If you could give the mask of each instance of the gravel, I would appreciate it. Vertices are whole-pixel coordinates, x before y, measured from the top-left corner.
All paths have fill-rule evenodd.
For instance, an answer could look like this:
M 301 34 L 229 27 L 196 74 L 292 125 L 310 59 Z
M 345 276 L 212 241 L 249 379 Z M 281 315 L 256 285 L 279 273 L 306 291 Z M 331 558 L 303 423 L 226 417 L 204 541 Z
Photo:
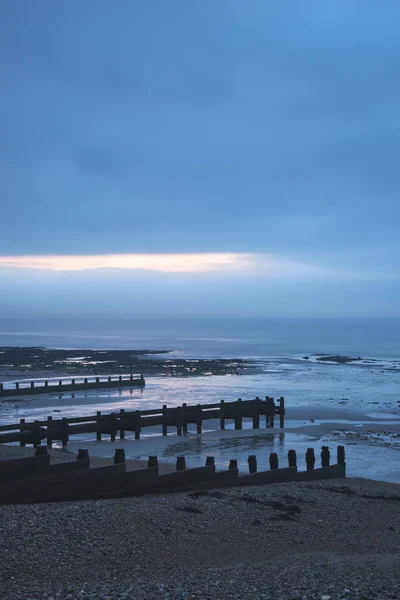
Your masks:
M 137 498 L 52 504 L 0 506 L 0 600 L 7 600 L 207 600 L 262 600 L 387 600 L 400 598 L 400 486 L 365 480 L 348 479 L 320 482 L 288 483 L 256 487 L 162 495 Z

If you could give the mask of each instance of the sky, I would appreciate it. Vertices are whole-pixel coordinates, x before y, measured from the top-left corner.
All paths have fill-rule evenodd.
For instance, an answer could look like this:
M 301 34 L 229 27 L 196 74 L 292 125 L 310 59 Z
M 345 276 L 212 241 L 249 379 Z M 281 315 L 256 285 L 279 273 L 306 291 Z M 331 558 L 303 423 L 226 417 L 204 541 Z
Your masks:
M 0 0 L 0 290 L 0 316 L 123 315 L 135 315 L 400 316 L 399 246 L 400 138 L 400 3 L 396 0 L 356 0 L 267 2 L 263 0 L 127 0 L 94 2 L 41 0 Z

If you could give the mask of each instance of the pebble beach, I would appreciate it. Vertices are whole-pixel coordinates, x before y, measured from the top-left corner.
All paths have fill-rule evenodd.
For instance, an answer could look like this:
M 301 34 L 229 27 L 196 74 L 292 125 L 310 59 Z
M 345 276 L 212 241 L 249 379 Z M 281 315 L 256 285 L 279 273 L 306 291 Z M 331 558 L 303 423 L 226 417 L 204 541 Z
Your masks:
M 333 481 L 277 484 L 266 486 L 197 492 L 190 492 L 125 499 L 0 507 L 0 552 L 1 600 L 253 600 L 397 600 L 400 596 L 400 485 L 357 479 Z M 52 461 L 71 459 L 71 455 L 53 449 Z M 0 454 L 20 454 L 21 448 L 2 447 Z M 106 460 L 96 457 L 91 466 L 98 466 Z M 141 464 L 131 461 L 128 468 L 139 468 Z M 24 454 L 32 453 L 32 449 L 21 449 Z

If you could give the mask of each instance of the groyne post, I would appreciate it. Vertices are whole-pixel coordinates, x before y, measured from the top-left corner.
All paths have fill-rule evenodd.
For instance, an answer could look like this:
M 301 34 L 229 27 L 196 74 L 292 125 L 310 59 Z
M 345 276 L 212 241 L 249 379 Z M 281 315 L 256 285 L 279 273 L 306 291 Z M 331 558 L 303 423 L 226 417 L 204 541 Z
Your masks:
M 321 466 L 324 467 L 329 467 L 330 463 L 330 452 L 328 446 L 322 446 L 321 451 Z
M 52 446 L 51 427 L 52 421 L 53 420 L 52 416 L 48 416 L 47 419 L 47 437 L 46 439 L 47 445 L 50 449 Z
M 149 456 L 148 459 L 147 467 L 150 468 L 154 467 L 158 467 L 158 457 L 156 456 Z
M 186 470 L 186 460 L 184 456 L 178 456 L 176 462 L 176 471 Z
M 249 472 L 250 474 L 258 472 L 257 471 L 257 459 L 256 455 L 250 455 L 249 457 L 248 455 L 248 460 Z
M 273 398 L 266 396 L 265 402 L 266 408 L 265 407 L 266 421 L 266 427 L 269 428 L 273 428 L 274 426 L 274 411 L 275 411 Z
M 205 466 L 215 466 L 215 458 L 212 456 L 207 456 L 206 459 Z
M 296 451 L 294 450 L 289 450 L 288 453 L 288 466 L 291 467 L 295 467 L 297 466 L 297 462 Z
M 182 435 L 182 407 L 177 407 L 176 415 L 176 419 L 177 435 L 180 436 Z
M 280 427 L 281 429 L 284 428 L 285 407 L 285 402 L 284 397 L 280 397 L 279 400 L 279 409 L 280 423 Z
M 202 409 L 200 404 L 197 404 L 196 417 L 196 422 L 197 434 L 201 434 L 202 432 Z
M 166 414 L 167 410 L 167 406 L 165 403 L 163 406 L 163 417 L 162 430 L 162 434 L 163 436 L 167 436 L 168 430 L 166 419 L 167 419 Z
M 125 431 L 122 427 L 122 424 L 120 427 L 120 439 L 124 439 L 125 437 Z M 120 418 L 121 422 L 124 417 L 125 410 L 124 409 L 120 409 Z
M 22 418 L 20 420 L 20 426 L 19 430 L 21 434 L 20 442 L 20 446 L 23 447 L 25 447 L 25 441 L 23 436 L 24 430 L 25 432 L 23 425 L 25 424 L 25 420 L 26 419 Z
M 48 453 L 48 451 L 47 446 L 42 446 L 39 444 L 36 448 L 35 452 L 35 456 L 40 456 L 47 455 Z
M 39 421 L 35 419 L 34 424 L 32 430 L 32 436 L 33 444 L 34 448 L 38 447 L 41 443 L 41 434 L 40 430 Z
M 269 458 L 270 468 L 272 470 L 277 470 L 279 467 L 279 462 L 277 453 L 271 453 Z
M 306 452 L 306 459 L 307 471 L 315 469 L 314 468 L 315 462 L 315 458 L 314 449 L 312 448 L 308 448 Z
M 239 398 L 236 403 L 235 409 L 235 430 L 241 430 L 242 428 L 242 400 Z
M 343 465 L 345 465 L 345 450 L 344 446 L 338 446 L 337 449 L 337 463 Z
M 187 426 L 186 413 L 187 403 L 183 403 L 182 406 L 182 413 L 183 422 L 182 424 L 183 434 L 187 434 L 188 429 Z
M 123 448 L 119 449 L 116 449 L 114 455 L 114 464 L 121 464 L 126 462 L 125 456 L 125 452 Z
M 238 468 L 238 463 L 237 459 L 231 459 L 229 463 L 229 470 L 237 470 Z
M 66 418 L 62 419 L 61 429 L 62 430 L 61 437 L 62 446 L 64 449 L 67 445 L 69 438 L 69 425 Z
M 138 411 L 135 411 L 134 424 L 135 428 L 134 430 L 135 436 L 135 440 L 139 440 L 140 439 L 141 429 L 141 418 L 140 411 L 136 410 Z
M 256 400 L 257 404 L 255 406 L 254 411 L 257 411 L 253 414 L 252 418 L 253 422 L 253 429 L 259 429 L 260 425 L 260 416 L 258 403 L 260 402 L 260 398 L 257 396 L 255 400 Z
M 98 418 L 97 421 L 97 428 L 96 437 L 96 441 L 101 441 L 102 437 L 100 429 L 101 425 L 100 423 L 100 419 Z M 101 417 L 101 411 L 97 411 L 96 414 L 97 418 L 98 417 Z
M 79 449 L 78 452 L 77 456 L 77 460 L 89 460 L 89 453 L 88 449 Z
M 115 413 L 111 413 L 109 420 L 110 428 L 109 426 L 110 432 L 110 434 L 111 442 L 115 442 L 116 438 L 117 428 L 116 421 L 116 417 Z
M 221 430 L 225 430 L 225 401 L 223 400 L 221 400 L 220 405 L 220 428 Z

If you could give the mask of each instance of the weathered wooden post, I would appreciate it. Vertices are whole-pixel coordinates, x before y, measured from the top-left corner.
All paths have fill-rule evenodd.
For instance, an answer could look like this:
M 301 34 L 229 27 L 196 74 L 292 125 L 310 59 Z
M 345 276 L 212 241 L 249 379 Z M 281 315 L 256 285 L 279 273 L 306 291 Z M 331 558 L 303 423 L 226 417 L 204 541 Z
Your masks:
M 181 407 L 177 407 L 176 410 L 176 421 L 177 431 L 177 435 L 180 436 L 182 435 L 182 409 Z
M 229 470 L 237 470 L 238 468 L 238 463 L 237 459 L 231 459 L 229 463 Z
M 114 464 L 121 464 L 126 462 L 125 459 L 125 452 L 123 448 L 119 449 L 116 449 L 114 455 Z
M 162 434 L 163 436 L 167 436 L 168 431 L 167 420 L 167 406 L 165 403 L 163 406 L 163 417 L 162 430 Z
M 88 385 L 88 379 L 86 376 L 84 379 L 84 384 L 85 386 Z
M 279 407 L 280 423 L 280 427 L 281 429 L 284 428 L 285 407 L 285 402 L 284 397 L 280 397 L 279 400 Z
M 96 384 L 99 384 L 100 382 L 100 378 L 98 377 L 96 377 Z
M 156 456 L 149 456 L 148 459 L 147 467 L 149 468 L 158 467 L 158 457 Z
M 133 381 L 133 374 L 130 374 L 129 380 L 132 381 Z
M 59 387 L 62 387 L 62 379 L 60 379 L 59 382 Z
M 121 384 L 122 380 L 122 375 L 119 375 L 119 381 Z
M 257 472 L 257 459 L 256 455 L 249 455 L 248 458 L 249 473 L 252 474 Z
M 277 453 L 271 453 L 269 458 L 270 468 L 271 470 L 275 470 L 279 468 L 279 462 Z
M 345 450 L 344 446 L 338 446 L 337 449 L 337 463 L 340 464 L 344 465 L 345 463 Z
M 48 453 L 48 451 L 47 446 L 43 446 L 40 445 L 36 446 L 35 455 L 36 456 L 40 456 L 47 455 Z
M 71 380 L 71 385 L 74 386 L 75 386 L 75 380 L 73 377 Z
M 50 449 L 52 446 L 51 425 L 53 420 L 52 416 L 48 416 L 47 419 L 47 445 Z
M 201 404 L 197 404 L 196 417 L 196 426 L 197 434 L 201 434 L 202 432 L 202 411 Z
M 34 381 L 31 381 L 30 387 L 32 388 L 30 389 L 34 389 L 35 385 Z
M 35 419 L 32 431 L 32 435 L 33 445 L 35 448 L 41 445 L 41 433 L 39 423 L 39 421 Z
M 125 410 L 124 409 L 120 409 L 120 439 L 124 439 L 125 437 L 125 431 L 122 426 L 122 420 L 124 417 Z
M 253 425 L 253 429 L 259 429 L 260 425 L 260 416 L 258 403 L 260 402 L 260 398 L 257 396 L 255 400 L 253 411 L 255 411 L 252 417 Z
M 98 416 L 97 422 L 96 441 L 101 441 L 102 437 L 100 427 L 101 429 L 101 422 L 99 418 L 100 416 L 101 418 L 101 411 L 97 411 L 96 414 L 97 418 Z
M 111 413 L 109 417 L 109 421 L 110 435 L 111 442 L 115 442 L 116 438 L 117 428 L 116 421 L 116 417 L 115 413 Z
M 295 467 L 297 466 L 297 462 L 296 451 L 294 450 L 289 450 L 288 453 L 288 466 L 291 467 Z
M 186 461 L 184 456 L 178 456 L 176 462 L 176 471 L 186 470 Z
M 225 402 L 226 401 L 222 400 L 220 402 L 220 428 L 221 430 L 225 430 Z
M 61 429 L 62 431 L 61 438 L 62 446 L 64 449 L 67 445 L 69 438 L 69 426 L 66 418 L 63 418 L 61 425 Z
M 108 376 L 108 383 L 111 383 L 112 379 L 112 377 L 110 376 Z
M 48 380 L 45 380 L 44 383 L 45 388 L 49 387 L 48 386 Z
M 314 449 L 312 448 L 308 448 L 306 452 L 306 460 L 307 470 L 313 470 L 314 468 L 315 462 L 315 458 Z
M 242 399 L 239 398 L 236 403 L 235 408 L 235 430 L 241 430 L 242 428 Z
M 321 451 L 321 466 L 324 467 L 329 467 L 330 463 L 330 452 L 328 446 L 322 446 Z
M 18 390 L 19 390 L 20 385 L 19 382 L 16 382 L 15 385 L 15 389 Z
M 205 466 L 215 466 L 215 460 L 213 456 L 207 456 Z
M 267 395 L 265 400 L 266 410 L 265 408 L 266 416 L 266 427 L 269 428 L 273 428 L 274 426 L 274 403 L 273 398 L 268 397 Z
M 78 452 L 77 456 L 77 460 L 89 460 L 89 453 L 88 449 L 79 449 Z
M 187 434 L 188 428 L 186 417 L 186 413 L 187 403 L 183 403 L 182 406 L 183 416 L 182 414 L 183 421 L 182 425 L 183 429 L 183 434 Z
M 25 447 L 25 442 L 23 438 L 24 434 L 24 429 L 23 425 L 25 424 L 25 420 L 26 419 L 22 418 L 20 420 L 20 426 L 19 430 L 21 435 L 20 440 L 20 445 L 21 447 Z
M 135 428 L 134 430 L 135 434 L 135 440 L 140 440 L 141 428 L 141 418 L 140 411 L 138 410 L 136 411 L 135 412 L 135 416 L 134 420 Z

